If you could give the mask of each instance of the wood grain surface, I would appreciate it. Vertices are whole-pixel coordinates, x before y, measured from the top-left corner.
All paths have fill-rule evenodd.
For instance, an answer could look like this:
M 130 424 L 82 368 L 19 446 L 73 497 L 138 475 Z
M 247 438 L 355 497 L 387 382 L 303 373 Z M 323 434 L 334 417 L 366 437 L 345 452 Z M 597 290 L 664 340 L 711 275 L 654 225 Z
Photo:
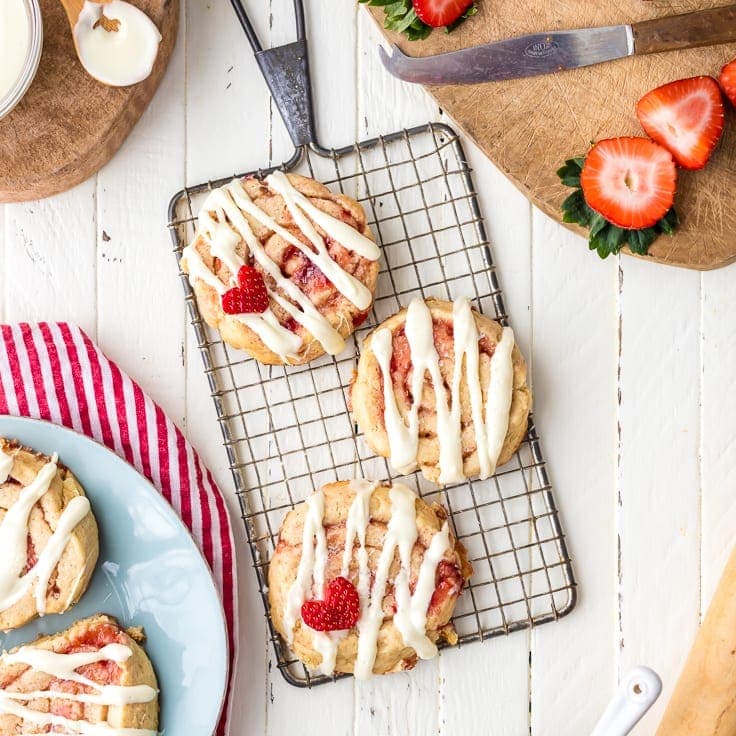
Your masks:
M 736 700 L 733 695 L 736 684 L 736 607 L 733 600 L 736 595 L 736 549 L 734 549 L 725 568 L 704 621 L 698 633 L 658 729 L 657 736 L 730 736 L 736 732 Z
M 136 0 L 135 4 L 147 13 L 161 30 L 163 38 L 152 74 L 143 82 L 127 88 L 111 88 L 97 81 L 85 72 L 77 57 L 68 20 L 62 4 L 57 0 L 41 0 L 44 28 L 44 49 L 36 78 L 20 104 L 5 118 L 0 121 L 0 202 L 15 202 L 41 198 L 62 192 L 84 181 L 106 164 L 122 144 L 151 100 L 167 67 L 177 35 L 179 0 Z
M 555 173 L 565 159 L 583 154 L 594 140 L 621 135 L 644 135 L 634 114 L 635 103 L 647 90 L 675 79 L 703 74 L 717 75 L 724 63 L 736 56 L 736 43 L 622 59 L 607 64 L 535 78 L 462 86 L 437 86 L 428 88 L 439 104 L 531 201 L 551 217 L 561 221 L 560 204 L 570 191 L 561 185 Z M 410 56 L 425 56 L 527 33 L 632 22 L 729 4 L 731 0 L 708 2 L 685 0 L 623 0 L 583 3 L 570 0 L 547 0 L 541 1 L 495 0 L 479 2 L 480 13 L 451 34 L 435 32 L 425 41 L 411 42 L 390 32 L 384 34 Z M 674 237 L 660 237 L 651 248 L 649 260 L 703 270 L 721 267 L 736 259 L 736 115 L 729 109 L 724 136 L 707 169 L 699 172 L 679 171 L 676 205 L 682 225 Z M 378 23 L 383 23 L 383 11 L 379 8 L 371 10 Z M 584 230 L 572 224 L 569 228 L 584 235 Z

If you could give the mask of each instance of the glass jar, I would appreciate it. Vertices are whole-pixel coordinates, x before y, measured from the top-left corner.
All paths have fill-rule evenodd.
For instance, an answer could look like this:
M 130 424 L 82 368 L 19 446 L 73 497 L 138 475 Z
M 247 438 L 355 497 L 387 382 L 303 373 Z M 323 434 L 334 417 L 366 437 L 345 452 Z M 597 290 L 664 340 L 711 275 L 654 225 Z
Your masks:
M 0 88 L 0 118 L 6 116 L 18 103 L 27 91 L 35 76 L 40 62 L 43 40 L 43 26 L 39 0 L 0 0 L 3 3 L 19 3 L 19 8 L 14 8 L 10 5 L 6 5 L 6 16 L 0 22 L 10 20 L 21 22 L 23 13 L 13 11 L 24 10 L 27 29 L 10 28 L 5 30 L 10 32 L 9 38 L 13 38 L 21 44 L 20 48 L 16 47 L 13 51 L 25 56 L 20 58 L 19 71 L 16 78 L 2 80 L 2 88 Z M 9 69 L 8 51 L 4 52 L 6 69 Z M 28 39 L 24 51 L 22 47 L 24 39 Z

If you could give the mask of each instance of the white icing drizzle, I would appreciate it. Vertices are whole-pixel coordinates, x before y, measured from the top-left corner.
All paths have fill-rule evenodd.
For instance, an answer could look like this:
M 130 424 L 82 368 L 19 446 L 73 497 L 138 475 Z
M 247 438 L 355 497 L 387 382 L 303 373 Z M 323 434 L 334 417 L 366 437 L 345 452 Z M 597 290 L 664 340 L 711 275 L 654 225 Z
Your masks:
M 430 377 L 436 398 L 436 425 L 443 430 L 438 432 L 440 484 L 460 482 L 465 478 L 463 467 L 461 411 L 460 393 L 463 375 L 467 383 L 480 468 L 480 478 L 486 478 L 493 474 L 508 428 L 513 389 L 513 373 L 512 354 L 514 338 L 512 329 L 505 326 L 490 362 L 490 375 L 484 407 L 480 375 L 480 336 L 468 299 L 462 298 L 453 304 L 453 328 L 454 366 L 449 395 L 443 384 L 438 355 L 434 343 L 432 314 L 422 299 L 417 298 L 409 305 L 405 321 L 405 333 L 409 346 L 412 365 L 411 393 L 413 402 L 405 421 L 397 405 L 390 368 L 393 351 L 392 332 L 385 328 L 377 330 L 370 341 L 383 378 L 384 420 L 389 443 L 391 464 L 398 472 L 408 473 L 416 469 L 419 440 L 419 411 L 426 372 Z
M 251 200 L 241 182 L 237 180 L 210 193 L 200 212 L 198 233 L 209 242 L 211 254 L 221 260 L 232 274 L 232 286 L 240 267 L 246 263 L 236 249 L 241 242 L 254 259 L 276 283 L 277 290 L 268 290 L 269 296 L 295 320 L 315 337 L 329 354 L 338 354 L 344 347 L 344 339 L 294 282 L 282 275 L 280 269 L 270 258 L 258 240 L 243 213 L 247 214 L 291 244 L 320 269 L 342 295 L 360 309 L 368 309 L 372 301 L 370 290 L 331 258 L 324 241 L 309 218 L 319 225 L 328 235 L 346 248 L 365 258 L 376 261 L 381 253 L 375 243 L 342 221 L 321 211 L 294 187 L 283 172 L 274 172 L 265 180 L 271 190 L 280 194 L 295 223 L 315 247 L 314 251 L 306 246 L 288 230 L 282 227 Z M 299 337 L 279 324 L 271 308 L 260 314 L 237 315 L 238 319 L 255 332 L 268 348 L 284 359 L 295 356 L 303 343 Z M 221 297 L 228 288 L 208 269 L 191 243 L 184 250 L 183 256 L 188 267 L 190 284 L 200 279 L 216 290 Z M 297 306 L 285 299 L 280 292 L 287 295 Z
M 302 552 L 295 580 L 287 593 L 284 614 L 284 622 L 289 644 L 292 640 L 294 627 L 300 616 L 301 606 L 309 596 L 313 587 L 316 598 L 322 598 L 324 579 L 323 575 L 326 562 L 326 538 L 323 525 L 324 503 L 324 495 L 322 491 L 317 491 L 305 501 L 306 512 L 304 522 L 302 544 Z
M 16 502 L 8 510 L 0 523 L 0 557 L 3 561 L 0 571 L 0 610 L 7 610 L 25 596 L 36 580 L 35 593 L 36 610 L 41 615 L 45 614 L 48 583 L 77 525 L 91 511 L 87 497 L 76 497 L 66 506 L 59 519 L 57 526 L 39 555 L 35 564 L 26 574 L 22 574 L 27 562 L 27 539 L 30 513 L 33 507 L 47 491 L 57 471 L 57 457 L 55 453 L 50 462 L 44 465 L 32 483 L 22 489 Z M 70 594 L 72 598 L 76 592 L 73 588 Z
M 17 652 L 4 654 L 1 659 L 6 665 L 23 664 L 58 679 L 78 683 L 92 689 L 91 693 L 70 693 L 54 690 L 23 692 L 0 690 L 0 714 L 14 715 L 30 723 L 40 725 L 61 726 L 65 734 L 83 734 L 91 736 L 155 736 L 155 731 L 147 729 L 117 728 L 105 723 L 94 724 L 83 720 L 74 720 L 32 709 L 18 702 L 52 698 L 106 706 L 119 706 L 149 702 L 155 699 L 158 691 L 147 685 L 124 686 L 112 685 L 101 685 L 75 671 L 80 667 L 98 662 L 110 660 L 122 665 L 132 654 L 131 649 L 125 645 L 113 643 L 102 647 L 99 651 L 63 654 L 31 646 L 21 647 Z
M 355 495 L 348 512 L 341 575 L 347 578 L 354 553 L 358 564 L 358 590 L 361 610 L 358 622 L 358 651 L 355 666 L 355 678 L 364 680 L 371 676 L 377 652 L 378 637 L 383 620 L 382 606 L 395 553 L 399 549 L 400 569 L 394 581 L 394 588 L 397 608 L 394 621 L 406 645 L 414 648 L 420 658 L 427 659 L 436 656 L 437 648 L 426 635 L 427 610 L 435 587 L 435 572 L 438 564 L 451 544 L 447 523 L 434 535 L 422 561 L 413 595 L 410 590 L 411 553 L 418 537 L 415 503 L 417 496 L 405 486 L 396 483 L 390 490 L 391 514 L 372 585 L 366 541 L 366 531 L 370 522 L 370 499 L 379 483 L 354 480 L 349 486 Z M 308 499 L 302 542 L 302 553 L 295 581 L 287 593 L 284 620 L 290 643 L 302 605 L 311 593 L 320 599 L 324 592 L 324 571 L 327 560 L 326 538 L 323 525 L 324 495 L 320 490 Z M 321 671 L 328 675 L 334 672 L 336 656 L 340 641 L 347 635 L 346 631 L 324 633 L 313 631 L 313 646 L 322 656 Z
M 0 449 L 0 483 L 6 482 L 10 475 L 14 462 L 14 457 Z

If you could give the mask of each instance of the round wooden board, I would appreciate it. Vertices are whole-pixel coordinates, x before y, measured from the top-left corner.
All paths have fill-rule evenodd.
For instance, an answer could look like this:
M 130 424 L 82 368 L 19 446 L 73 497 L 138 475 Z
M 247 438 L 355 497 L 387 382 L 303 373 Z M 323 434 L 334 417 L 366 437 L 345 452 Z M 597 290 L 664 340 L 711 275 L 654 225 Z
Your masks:
M 644 135 L 634 114 L 635 102 L 649 89 L 676 79 L 703 74 L 718 75 L 723 64 L 736 56 L 736 44 L 628 58 L 592 67 L 540 77 L 476 85 L 429 87 L 439 104 L 530 200 L 552 218 L 561 221 L 560 204 L 571 190 L 561 185 L 555 173 L 566 159 L 585 154 L 592 140 L 621 135 Z M 729 4 L 734 0 L 721 0 L 716 2 L 617 0 L 582 2 L 575 0 L 479 0 L 480 12 L 452 33 L 434 32 L 426 41 L 414 42 L 385 31 L 387 38 L 411 56 L 425 56 L 527 33 L 623 23 Z M 682 224 L 672 237 L 662 236 L 651 246 L 649 260 L 701 270 L 721 267 L 736 260 L 736 114 L 729 108 L 724 135 L 707 168 L 697 172 L 679 171 L 676 205 Z M 373 8 L 373 14 L 382 27 L 384 15 L 381 8 Z M 586 236 L 586 232 L 575 225 L 568 227 Z
M 152 73 L 145 81 L 128 88 L 111 88 L 93 79 L 85 72 L 77 58 L 67 17 L 59 0 L 41 0 L 44 28 L 44 46 L 38 73 L 28 92 L 18 106 L 0 122 L 0 202 L 16 202 L 46 197 L 69 189 L 96 173 L 116 152 L 130 132 L 150 101 L 167 67 L 177 37 L 179 0 L 132 0 L 156 22 L 162 34 L 158 57 Z

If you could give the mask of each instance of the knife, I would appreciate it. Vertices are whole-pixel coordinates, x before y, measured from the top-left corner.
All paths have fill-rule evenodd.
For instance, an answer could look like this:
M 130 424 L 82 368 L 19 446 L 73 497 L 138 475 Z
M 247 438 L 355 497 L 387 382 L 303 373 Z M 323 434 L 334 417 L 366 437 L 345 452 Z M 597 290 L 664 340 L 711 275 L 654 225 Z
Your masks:
M 379 54 L 386 69 L 401 80 L 423 84 L 467 84 L 537 76 L 596 64 L 629 56 L 726 43 L 736 41 L 736 4 L 655 19 L 630 24 L 538 33 L 490 43 L 442 54 L 418 58 L 406 56 L 394 44 L 390 57 L 383 47 L 379 47 Z

